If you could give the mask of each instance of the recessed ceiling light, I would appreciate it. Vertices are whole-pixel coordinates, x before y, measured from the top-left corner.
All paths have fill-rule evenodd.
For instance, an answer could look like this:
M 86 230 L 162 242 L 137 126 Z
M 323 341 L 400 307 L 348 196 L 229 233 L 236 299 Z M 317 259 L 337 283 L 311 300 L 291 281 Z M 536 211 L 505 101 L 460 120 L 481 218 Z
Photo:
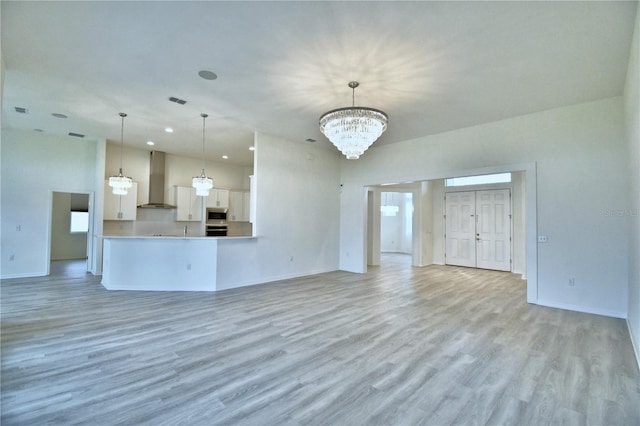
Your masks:
M 68 118 L 67 115 L 66 115 L 59 113 L 52 113 L 52 117 L 53 116 L 57 118 L 65 119 Z
M 165 132 L 169 133 L 173 133 L 174 129 L 173 131 L 173 128 L 169 127 L 167 127 L 163 130 L 165 130 Z
M 222 158 L 224 159 L 228 159 L 229 158 L 228 155 L 223 155 Z
M 146 144 L 150 146 L 152 146 L 156 144 L 152 141 L 147 141 Z
M 213 80 L 217 79 L 218 76 L 213 72 L 208 70 L 202 70 L 198 72 L 198 75 L 202 78 L 206 80 Z
M 252 147 L 249 147 L 250 152 L 251 151 L 255 151 L 255 147 L 254 146 L 250 146 Z

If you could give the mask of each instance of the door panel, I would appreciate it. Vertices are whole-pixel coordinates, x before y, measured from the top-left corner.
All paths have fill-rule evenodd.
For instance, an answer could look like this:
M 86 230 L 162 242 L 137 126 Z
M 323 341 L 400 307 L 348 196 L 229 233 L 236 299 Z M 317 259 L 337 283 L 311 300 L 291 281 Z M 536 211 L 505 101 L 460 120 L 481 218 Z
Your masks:
M 446 237 L 445 241 L 446 249 L 446 264 L 462 266 L 475 266 L 476 261 L 475 232 L 475 192 L 446 193 L 445 205 L 446 211 Z
M 510 257 L 511 251 L 510 200 L 510 190 L 505 189 L 503 190 L 496 190 L 478 191 L 477 201 L 480 213 L 477 218 L 478 228 L 477 233 L 478 244 L 477 268 L 501 270 L 506 271 L 511 271 L 511 261 Z
M 510 189 L 490 190 L 450 193 L 446 193 L 445 202 L 446 219 L 445 224 L 445 236 L 446 264 L 509 271 L 511 270 L 511 220 Z

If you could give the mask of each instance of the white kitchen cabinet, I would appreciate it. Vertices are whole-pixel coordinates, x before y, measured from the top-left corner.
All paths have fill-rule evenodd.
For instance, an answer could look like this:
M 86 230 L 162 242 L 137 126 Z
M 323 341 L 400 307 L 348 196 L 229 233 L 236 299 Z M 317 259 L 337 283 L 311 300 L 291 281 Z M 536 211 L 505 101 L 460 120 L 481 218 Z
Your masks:
M 201 221 L 203 212 L 202 203 L 202 197 L 197 196 L 195 188 L 191 187 L 187 187 L 175 186 L 176 192 L 175 198 L 176 204 L 176 221 Z
M 206 207 L 211 208 L 217 207 L 218 208 L 229 208 L 229 203 L 230 191 L 225 189 L 211 189 L 207 198 L 206 196 Z
M 103 220 L 122 220 L 131 221 L 136 220 L 137 208 L 137 182 L 132 182 L 132 187 L 128 189 L 128 193 L 125 195 L 116 195 L 112 193 L 112 189 L 108 184 L 108 179 L 104 184 L 104 213 Z
M 229 221 L 240 222 L 249 222 L 249 191 L 229 191 L 230 196 L 228 218 Z

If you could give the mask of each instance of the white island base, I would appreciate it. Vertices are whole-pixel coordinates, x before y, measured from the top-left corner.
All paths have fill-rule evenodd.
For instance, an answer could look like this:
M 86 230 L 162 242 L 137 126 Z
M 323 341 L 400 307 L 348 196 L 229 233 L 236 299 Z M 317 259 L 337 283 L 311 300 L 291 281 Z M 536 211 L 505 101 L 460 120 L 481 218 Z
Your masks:
M 109 290 L 177 291 L 216 291 L 217 257 L 218 242 L 216 238 L 186 237 L 105 237 L 104 240 L 102 285 Z

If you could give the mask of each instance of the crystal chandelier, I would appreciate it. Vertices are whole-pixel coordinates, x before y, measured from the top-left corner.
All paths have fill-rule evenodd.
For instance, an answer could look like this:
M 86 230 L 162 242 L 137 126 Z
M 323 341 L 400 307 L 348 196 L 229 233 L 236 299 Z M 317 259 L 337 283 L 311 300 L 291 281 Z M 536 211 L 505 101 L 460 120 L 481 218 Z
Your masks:
M 203 119 L 203 128 L 202 151 L 202 168 L 200 176 L 193 177 L 192 185 L 196 190 L 196 195 L 201 196 L 209 196 L 209 191 L 213 186 L 213 180 L 205 175 L 205 122 L 208 115 L 202 112 L 201 116 Z
M 113 194 L 120 195 L 126 195 L 128 192 L 128 188 L 132 188 L 132 179 L 123 175 L 122 165 L 123 153 L 123 140 L 124 118 L 128 115 L 124 113 L 118 113 L 121 118 L 121 135 L 120 158 L 120 166 L 118 175 L 112 176 L 109 179 L 109 185 L 112 189 Z
M 321 116 L 319 121 L 320 129 L 327 138 L 345 155 L 347 159 L 358 159 L 387 128 L 388 118 L 387 114 L 382 111 L 371 108 L 355 106 L 355 88 L 359 86 L 359 82 L 353 81 L 347 85 L 352 89 L 352 100 L 353 106 L 333 110 L 326 113 Z

